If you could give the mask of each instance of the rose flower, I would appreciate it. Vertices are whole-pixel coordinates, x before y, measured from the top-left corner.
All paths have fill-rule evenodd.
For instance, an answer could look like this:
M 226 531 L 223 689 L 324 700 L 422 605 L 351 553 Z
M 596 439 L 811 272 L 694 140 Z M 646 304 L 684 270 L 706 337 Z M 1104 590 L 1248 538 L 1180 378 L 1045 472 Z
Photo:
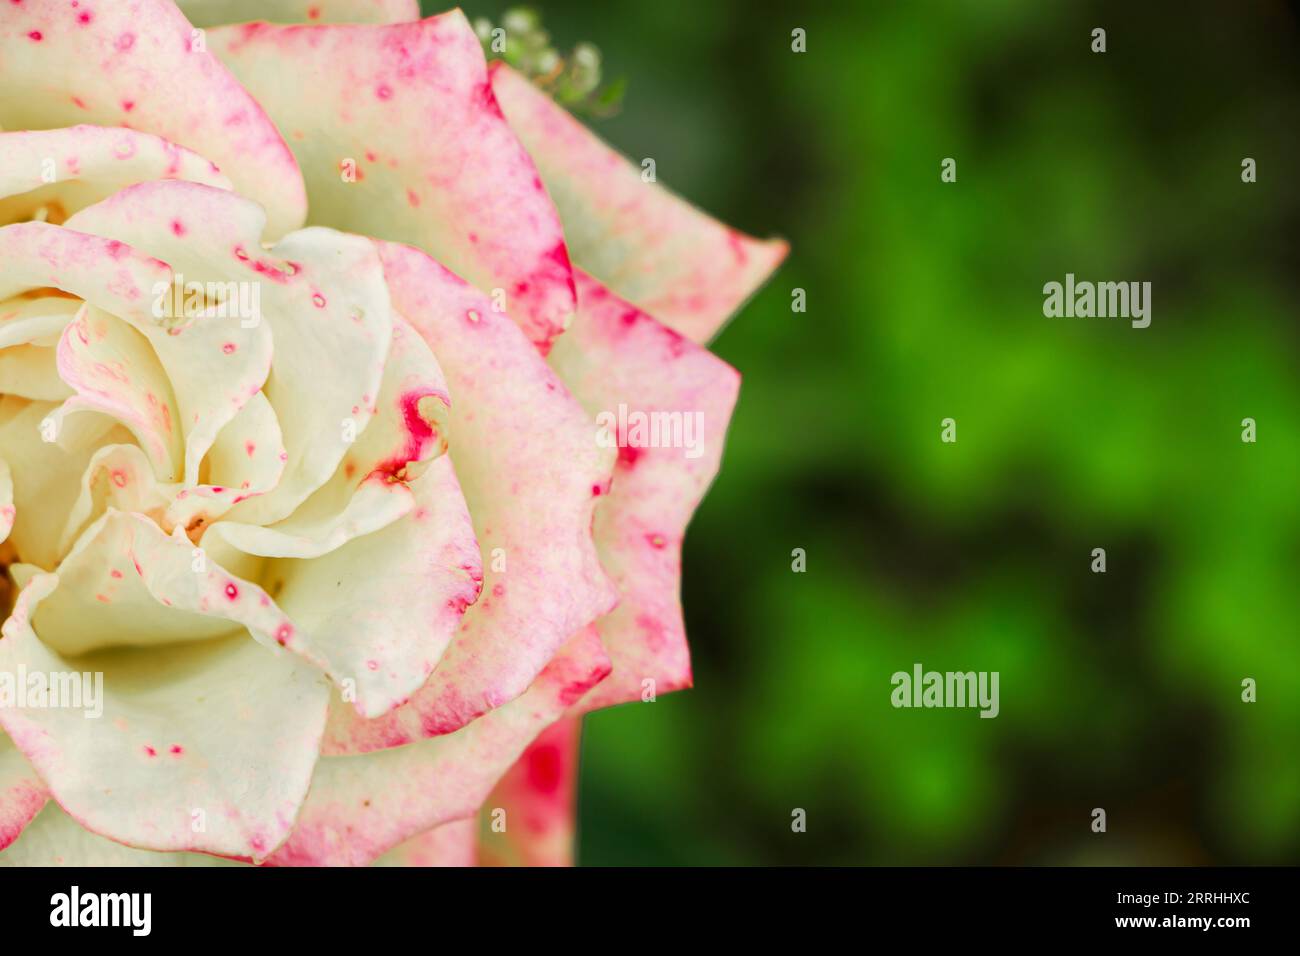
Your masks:
M 190 0 L 11 0 L 0 5 L 0 593 L 0 863 L 198 863 L 348 864 L 472 862 L 484 800 L 503 823 L 482 856 L 494 862 L 559 863 L 568 854 L 577 717 L 588 710 L 688 686 L 691 671 L 678 598 L 683 530 L 717 469 L 739 376 L 701 347 L 784 257 L 784 243 L 742 237 L 642 177 L 519 72 L 485 60 L 479 40 L 459 10 L 420 21 L 415 0 Z

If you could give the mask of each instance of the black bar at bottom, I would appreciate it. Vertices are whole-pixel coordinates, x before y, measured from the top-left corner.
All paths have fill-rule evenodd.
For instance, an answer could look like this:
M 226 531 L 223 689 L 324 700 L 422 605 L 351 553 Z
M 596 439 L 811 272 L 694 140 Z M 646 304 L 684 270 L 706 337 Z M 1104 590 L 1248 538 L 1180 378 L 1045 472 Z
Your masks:
M 1291 920 L 1295 868 L 982 868 L 502 870 L 257 870 L 239 869 L 130 870 L 68 869 L 0 870 L 0 925 L 11 943 L 32 935 L 118 937 L 129 945 L 135 939 L 321 942 L 337 946 L 352 938 L 371 943 L 392 934 L 447 938 L 437 927 L 473 933 L 476 926 L 500 942 L 515 933 L 530 939 L 625 939 L 660 940 L 709 926 L 760 938 L 772 928 L 816 925 L 820 933 L 922 932 L 925 938 L 1032 939 L 1044 934 L 1185 939 L 1195 936 L 1227 943 L 1259 930 L 1282 932 Z M 148 894 L 148 935 L 144 934 L 144 894 Z

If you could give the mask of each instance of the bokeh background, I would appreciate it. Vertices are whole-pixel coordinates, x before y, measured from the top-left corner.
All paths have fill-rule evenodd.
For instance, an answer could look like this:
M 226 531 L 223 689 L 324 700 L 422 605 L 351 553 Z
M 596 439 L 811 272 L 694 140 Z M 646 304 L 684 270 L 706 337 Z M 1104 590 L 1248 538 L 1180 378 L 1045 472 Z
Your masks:
M 595 864 L 1296 863 L 1300 858 L 1300 246 L 1300 5 L 1273 0 L 1130 2 L 876 0 L 783 4 L 750 0 L 540 0 L 534 4 L 558 48 L 595 42 L 608 75 L 628 78 L 622 113 L 591 125 L 630 157 L 654 157 L 659 180 L 741 230 L 790 239 L 792 258 L 712 346 L 745 375 L 722 472 L 687 535 L 684 595 L 697 687 L 587 717 L 580 784 L 580 863 Z M 935 670 L 1000 670 L 1001 716 L 981 721 L 972 710 L 893 710 L 889 675 L 918 661 Z M 1122 320 L 1044 318 L 1041 287 L 1070 271 L 1081 279 L 1153 282 L 1152 327 L 1137 331 Z M 464 1 L 467 14 L 498 19 L 509 3 Z M 957 420 L 958 443 L 940 443 L 942 418 Z M 957 183 L 940 183 L 942 158 L 957 159 Z M 1091 29 L 1107 29 L 1107 53 L 1090 52 Z M 1091 833 L 1092 808 L 1106 808 L 1108 833 Z M 1107 549 L 1107 573 L 1089 571 L 1094 547 Z M 1258 183 L 1241 182 L 1242 158 L 1257 160 Z M 1257 420 L 1258 443 L 1241 442 L 1242 418 Z M 1258 702 L 1241 702 L 1242 678 L 1258 681 Z M 791 832 L 792 809 L 807 810 L 807 833 Z M 807 30 L 807 53 L 791 52 L 793 28 Z M 791 312 L 793 288 L 806 289 L 807 312 Z M 807 550 L 807 572 L 792 572 L 793 548 Z

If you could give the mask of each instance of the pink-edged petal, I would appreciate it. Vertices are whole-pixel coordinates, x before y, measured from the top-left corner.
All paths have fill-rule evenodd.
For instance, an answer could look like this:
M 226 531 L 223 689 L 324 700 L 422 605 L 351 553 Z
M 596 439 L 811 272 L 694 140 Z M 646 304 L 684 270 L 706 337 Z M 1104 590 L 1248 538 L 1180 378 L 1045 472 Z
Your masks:
M 490 68 L 492 87 L 511 126 L 530 152 L 560 213 L 573 262 L 680 333 L 697 342 L 707 342 L 778 266 L 789 250 L 784 240 L 757 240 L 726 227 L 659 185 L 642 180 L 642 169 L 618 154 L 525 78 L 498 60 Z
M 9 848 L 0 852 L 0 868 L 63 867 L 247 867 L 247 864 L 203 853 L 183 852 L 163 852 L 135 848 L 103 837 L 83 827 L 54 802 L 50 801 Z
M 499 306 L 515 318 L 533 341 L 543 347 L 563 331 L 574 306 L 572 275 L 559 218 L 528 156 L 504 120 L 493 95 L 480 42 L 460 10 L 420 21 L 383 27 L 352 26 L 290 27 L 256 24 L 212 30 L 213 48 L 275 118 L 299 160 L 310 196 L 312 221 L 420 247 L 484 291 L 500 290 Z
M 390 482 L 411 480 L 419 476 L 433 460 L 446 451 L 446 420 L 451 401 L 444 375 L 429 346 L 417 330 L 398 314 L 394 314 L 392 339 L 373 416 L 354 446 L 345 456 L 339 470 L 354 482 L 376 477 Z
M 86 829 L 134 847 L 159 850 L 194 850 L 261 860 L 286 838 L 305 796 L 316 760 L 328 699 L 328 688 L 316 669 L 290 654 L 273 654 L 244 635 L 175 645 L 160 655 L 156 649 L 118 648 L 70 661 L 51 650 L 33 631 L 31 617 L 62 584 L 56 574 L 39 574 L 21 592 L 0 639 L 0 670 L 102 675 L 101 716 L 66 707 L 0 707 L 0 724 L 47 784 L 54 799 Z
M 322 757 L 312 782 L 312 789 L 291 838 L 269 862 L 288 865 L 365 865 L 418 833 L 473 815 L 497 781 L 537 735 L 608 672 L 608 662 L 593 629 L 588 628 L 573 637 L 521 696 L 452 734 L 377 753 L 346 757 Z
M 11 845 L 47 802 L 48 792 L 44 784 L 31 766 L 5 733 L 0 732 L 0 851 Z
M 390 867 L 471 867 L 477 865 L 478 853 L 477 845 L 479 824 L 477 819 L 471 817 L 446 823 L 406 840 L 376 860 L 374 865 Z
M 135 251 L 123 242 L 41 222 L 25 222 L 0 227 L 0 261 L 6 266 L 0 274 L 0 301 L 33 290 L 53 288 L 80 298 L 140 328 L 153 323 L 151 290 L 158 284 L 170 285 L 173 280 L 171 269 L 164 263 Z
M 61 129 L 0 133 L 0 155 L 5 158 L 0 170 L 0 222 L 24 221 L 41 215 L 64 217 L 103 199 L 122 188 L 135 183 L 165 179 L 189 180 L 224 189 L 232 188 L 229 181 L 210 161 L 187 149 L 156 136 L 131 129 L 80 125 Z
M 84 124 L 131 127 L 144 130 L 186 147 L 214 162 L 241 193 L 259 201 L 267 210 L 272 238 L 302 225 L 307 210 L 303 181 L 292 154 L 260 106 L 206 47 L 204 35 L 195 30 L 170 0 L 116 0 L 73 7 L 65 2 L 0 3 L 0 128 L 40 130 Z
M 417 20 L 420 14 L 418 0 L 178 0 L 178 6 L 194 26 L 207 27 L 258 20 L 280 23 L 390 23 Z
M 382 242 L 380 248 L 395 309 L 425 337 L 442 364 L 452 397 L 448 426 L 449 453 L 466 498 L 482 556 L 483 595 L 465 614 L 461 629 L 427 682 L 408 703 L 376 721 L 359 721 L 351 707 L 333 707 L 325 753 L 363 752 L 453 731 L 523 692 L 568 637 L 611 608 L 617 597 L 599 563 L 590 533 L 596 489 L 608 483 L 614 452 L 597 445 L 590 419 L 513 323 L 489 309 L 487 298 L 416 249 Z
M 680 602 L 681 546 L 687 524 L 717 472 L 727 428 L 740 385 L 737 371 L 608 291 L 600 283 L 579 272 L 579 317 L 551 355 L 552 365 L 591 414 L 615 422 L 612 432 L 621 446 L 612 484 L 597 506 L 594 529 L 602 563 L 618 585 L 620 606 L 597 623 L 614 665 L 613 673 L 582 705 L 585 710 L 641 698 L 647 687 L 658 694 L 690 685 L 691 671 Z M 676 412 L 682 447 L 644 447 L 653 434 L 635 426 L 659 414 L 661 423 L 672 423 Z M 630 428 L 618 433 L 620 405 Z M 659 440 L 674 436 L 674 426 L 663 430 Z
M 489 866 L 572 866 L 574 861 L 575 820 L 581 719 L 567 716 L 542 732 L 504 776 L 483 805 L 478 863 Z M 504 829 L 491 825 L 498 819 L 504 821 Z

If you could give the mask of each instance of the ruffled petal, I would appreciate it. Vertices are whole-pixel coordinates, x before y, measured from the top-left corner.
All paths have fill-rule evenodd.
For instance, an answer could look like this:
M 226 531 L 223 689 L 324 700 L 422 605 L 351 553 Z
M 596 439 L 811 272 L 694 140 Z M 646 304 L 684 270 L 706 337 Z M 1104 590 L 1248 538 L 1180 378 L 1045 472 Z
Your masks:
M 74 393 L 58 376 L 55 346 L 64 328 L 71 321 L 80 305 L 76 300 L 46 292 L 17 297 L 0 304 L 0 382 L 4 382 L 4 394 L 40 401 L 61 402 Z
M 35 344 L 48 347 L 56 343 L 64 328 L 72 319 L 80 307 L 80 302 L 74 298 L 52 295 L 38 295 L 34 297 L 11 299 L 0 306 L 0 349 L 26 344 Z
M 32 624 L 46 648 L 68 657 L 114 647 L 146 647 L 202 640 L 245 630 L 274 652 L 284 646 L 316 659 L 308 640 L 260 587 L 209 563 L 180 532 L 168 538 L 152 521 L 140 515 L 111 510 L 89 526 L 56 570 L 60 586 L 41 602 Z
M 558 343 L 549 360 L 585 408 L 609 429 L 604 433 L 621 447 L 612 485 L 597 505 L 594 529 L 601 560 L 619 589 L 620 605 L 597 623 L 614 665 L 613 672 L 582 705 L 585 710 L 642 698 L 646 689 L 659 694 L 690 685 L 691 670 L 680 601 L 681 547 L 687 524 L 719 468 L 726 431 L 739 389 L 739 376 L 733 368 L 606 290 L 600 283 L 579 272 L 580 313 L 569 333 Z M 652 427 L 657 417 L 659 424 L 657 439 Z
M 131 431 L 147 455 L 156 477 L 165 482 L 178 480 L 183 461 L 182 435 L 171 383 L 147 340 L 127 323 L 88 304 L 65 329 L 56 352 L 59 375 L 76 393 L 59 407 L 53 418 L 58 429 L 69 415 L 84 412 L 97 412 L 116 419 Z
M 59 376 L 55 348 L 28 345 L 20 345 L 0 350 L 0 381 L 8 394 L 41 401 L 63 401 L 74 393 Z
M 465 610 L 478 596 L 483 576 L 473 526 L 449 459 L 443 456 L 410 485 L 413 511 L 384 529 L 356 537 L 340 547 L 312 560 L 279 559 L 268 562 L 266 574 L 284 610 L 311 635 L 312 644 L 326 659 L 327 671 L 336 685 L 348 687 L 358 715 L 368 718 L 379 717 L 408 700 L 428 678 L 461 622 Z
M 453 731 L 523 692 L 570 635 L 610 609 L 617 598 L 598 560 L 591 537 L 594 491 L 608 484 L 614 452 L 597 446 L 590 419 L 513 324 L 488 308 L 487 298 L 455 277 L 419 250 L 381 242 L 380 247 L 395 308 L 423 335 L 441 361 L 453 400 L 448 423 L 449 453 L 469 506 L 481 552 L 484 578 L 482 598 L 466 611 L 461 630 L 426 683 L 407 703 L 379 720 L 359 721 L 351 707 L 333 707 L 325 753 L 366 752 Z
M 168 502 L 168 496 L 157 483 L 150 462 L 139 446 L 131 444 L 111 444 L 97 448 L 81 476 L 80 491 L 70 511 L 59 542 L 58 554 L 66 555 L 91 522 L 106 513 L 110 507 L 120 511 L 160 517 Z
M 276 341 L 285 347 L 278 349 L 264 391 L 275 410 L 287 451 L 286 471 L 272 492 L 244 501 L 227 513 L 230 520 L 253 524 L 270 524 L 285 518 L 331 478 L 358 435 L 363 434 L 374 413 L 392 336 L 390 302 L 382 266 L 370 240 L 313 226 L 286 236 L 268 253 L 284 262 L 288 273 L 284 282 L 274 281 L 263 292 L 265 315 Z
M 498 60 L 490 68 L 492 87 L 511 126 L 527 148 L 559 210 L 574 263 L 681 334 L 697 342 L 706 342 L 767 278 L 788 253 L 784 240 L 756 240 L 726 227 L 662 187 L 642 180 L 642 170 L 618 154 L 525 78 Z
M 222 428 L 205 459 L 208 476 L 205 483 L 169 490 L 175 494 L 161 520 L 164 528 L 184 527 L 192 539 L 201 536 L 203 528 L 221 517 L 240 502 L 269 492 L 276 487 L 284 472 L 287 454 L 276 412 L 261 392 L 252 395 L 230 422 Z
M 273 654 L 244 636 L 174 645 L 163 655 L 152 649 L 121 648 L 68 661 L 46 646 L 31 627 L 31 615 L 61 586 L 57 574 L 35 576 L 19 596 L 0 643 L 0 671 L 87 676 L 87 689 L 96 674 L 103 674 L 92 707 L 20 706 L 0 708 L 0 723 L 47 784 L 53 798 L 86 829 L 141 849 L 194 850 L 261 860 L 286 838 L 306 793 L 316 758 L 329 696 L 320 673 L 293 654 Z
M 574 307 L 572 275 L 559 218 L 528 156 L 504 120 L 493 96 L 480 42 L 460 10 L 420 21 L 383 27 L 357 26 L 290 27 L 259 24 L 215 29 L 211 35 L 213 48 L 277 121 L 305 172 L 313 222 L 420 247 L 484 291 L 499 290 L 498 307 L 512 315 L 534 342 L 544 347 L 564 329 Z
M 261 107 L 206 48 L 208 38 L 195 30 L 170 0 L 116 0 L 77 8 L 64 3 L 2 3 L 0 11 L 0 128 L 36 130 L 90 124 L 141 129 L 187 147 L 214 162 L 241 193 L 258 201 L 268 212 L 268 229 L 273 239 L 301 225 L 307 212 L 303 180 L 291 153 Z
M 54 414 L 59 406 L 45 402 L 25 402 L 7 418 L 0 417 L 0 455 L 13 463 L 14 505 L 15 510 L 11 541 L 25 562 L 52 571 L 65 550 L 61 547 L 64 529 L 82 488 L 82 480 L 96 451 L 104 444 L 129 443 L 132 435 L 114 420 L 99 414 L 73 415 L 64 420 L 61 427 L 55 428 Z M 3 398 L 10 408 L 22 399 Z M 46 435 L 57 438 L 46 442 Z
M 365 865 L 416 834 L 473 815 L 496 782 L 535 736 L 608 672 L 608 662 L 593 629 L 584 629 L 552 660 L 526 693 L 455 733 L 403 747 L 362 756 L 321 758 L 308 799 L 291 838 L 269 862 L 285 865 Z
M 148 321 L 132 320 L 138 331 L 147 338 L 174 389 L 184 453 L 183 481 L 190 486 L 197 484 L 200 466 L 217 436 L 266 381 L 272 361 L 272 322 L 261 322 L 264 285 L 269 312 L 280 302 L 276 282 L 262 282 L 269 268 L 250 267 L 249 249 L 257 256 L 266 220 L 264 210 L 245 198 L 204 185 L 167 181 L 138 184 L 70 217 L 67 228 L 127 244 L 133 250 L 164 262 L 171 268 L 170 281 L 155 283 L 150 290 L 150 315 Z M 299 309 L 309 308 L 304 296 Z
M 286 519 L 268 527 L 226 520 L 213 527 L 230 545 L 251 554 L 282 558 L 310 558 L 322 556 L 361 535 L 371 534 L 387 526 L 413 510 L 413 498 L 404 482 L 416 479 L 445 448 L 445 421 L 450 399 L 444 377 L 425 341 L 407 322 L 394 314 L 392 340 L 372 418 L 328 481 Z

